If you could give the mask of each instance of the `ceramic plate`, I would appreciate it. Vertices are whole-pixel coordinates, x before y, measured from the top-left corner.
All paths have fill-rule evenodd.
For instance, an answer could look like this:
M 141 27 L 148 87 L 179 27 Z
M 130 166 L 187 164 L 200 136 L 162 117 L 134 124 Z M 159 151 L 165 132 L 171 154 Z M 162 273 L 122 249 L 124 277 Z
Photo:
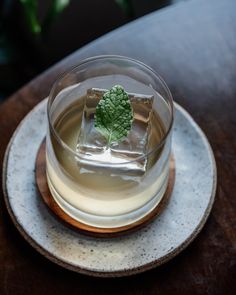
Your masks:
M 46 99 L 33 109 L 20 124 L 13 136 L 6 151 L 3 170 L 3 186 L 6 205 L 13 222 L 24 237 L 35 249 L 52 261 L 71 270 L 90 275 L 107 277 L 124 276 L 142 272 L 162 264 L 175 256 L 187 246 L 198 234 L 205 223 L 213 204 L 216 186 L 216 166 L 211 148 L 204 134 L 186 111 L 175 103 L 175 118 L 173 130 L 173 151 L 176 167 L 176 176 L 174 188 L 168 205 L 158 218 L 142 229 L 130 234 L 115 238 L 94 238 L 79 234 L 76 230 L 70 229 L 58 221 L 47 209 L 37 191 L 35 183 L 35 161 L 38 149 L 45 135 L 47 126 L 46 109 Z

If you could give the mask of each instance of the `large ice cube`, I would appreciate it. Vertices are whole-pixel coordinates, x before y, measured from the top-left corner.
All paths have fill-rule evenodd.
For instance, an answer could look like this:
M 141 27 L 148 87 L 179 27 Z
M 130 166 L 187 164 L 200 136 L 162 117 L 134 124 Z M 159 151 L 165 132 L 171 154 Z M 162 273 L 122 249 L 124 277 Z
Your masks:
M 103 89 L 94 88 L 87 90 L 87 96 L 85 102 L 81 128 L 78 140 L 77 148 L 77 152 L 79 156 L 77 160 L 84 164 L 88 164 L 89 160 L 93 160 L 97 167 L 104 167 L 110 169 L 114 169 L 114 173 L 122 173 L 132 175 L 141 175 L 146 171 L 147 159 L 144 157 L 140 159 L 136 159 L 142 156 L 147 152 L 150 126 L 150 119 L 152 112 L 153 96 L 133 93 L 128 93 L 132 105 L 134 116 L 132 127 L 127 137 L 117 144 L 118 143 L 112 143 L 110 147 L 107 146 L 107 142 L 105 138 L 94 126 L 94 116 L 97 104 L 107 90 Z

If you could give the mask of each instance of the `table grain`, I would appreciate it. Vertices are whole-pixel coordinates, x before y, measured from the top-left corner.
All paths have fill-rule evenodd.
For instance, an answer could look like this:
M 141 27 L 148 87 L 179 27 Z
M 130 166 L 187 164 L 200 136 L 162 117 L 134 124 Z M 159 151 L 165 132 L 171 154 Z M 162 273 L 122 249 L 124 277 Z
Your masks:
M 98 39 L 77 51 L 43 73 L 14 94 L 0 105 L 0 155 L 1 167 L 6 146 L 20 121 L 37 103 L 47 96 L 54 81 L 60 74 L 86 57 L 102 54 L 120 54 L 138 59 L 153 67 L 166 80 L 176 101 L 190 113 L 206 134 L 215 154 L 218 171 L 218 183 L 216 199 L 212 212 L 202 232 L 188 248 L 167 264 L 142 274 L 131 277 L 115 279 L 104 279 L 92 278 L 71 272 L 53 264 L 30 247 L 17 231 L 8 216 L 1 191 L 0 204 L 0 294 L 110 294 L 152 294 L 236 294 L 236 146 L 236 0 L 192 0 L 160 10 L 122 27 Z

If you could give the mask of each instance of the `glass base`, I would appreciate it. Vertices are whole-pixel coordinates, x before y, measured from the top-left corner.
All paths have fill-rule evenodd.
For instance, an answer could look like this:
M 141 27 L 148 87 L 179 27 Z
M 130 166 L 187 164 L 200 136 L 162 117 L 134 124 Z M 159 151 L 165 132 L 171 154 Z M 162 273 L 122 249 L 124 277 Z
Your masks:
M 166 178 L 162 186 L 156 195 L 147 203 L 142 207 L 136 210 L 122 215 L 112 216 L 107 216 L 95 215 L 89 214 L 71 206 L 70 204 L 63 199 L 53 186 L 49 176 L 47 175 L 48 186 L 53 198 L 60 208 L 68 215 L 77 221 L 87 225 L 99 228 L 116 228 L 120 227 L 127 226 L 136 222 L 143 218 L 155 209 L 162 199 L 166 191 L 168 183 L 169 175 L 167 174 Z

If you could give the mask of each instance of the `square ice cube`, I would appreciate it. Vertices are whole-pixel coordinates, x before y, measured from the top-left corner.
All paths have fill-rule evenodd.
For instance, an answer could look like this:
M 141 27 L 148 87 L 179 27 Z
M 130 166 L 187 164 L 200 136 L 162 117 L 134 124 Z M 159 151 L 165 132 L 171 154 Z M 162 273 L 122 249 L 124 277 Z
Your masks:
M 107 90 L 103 89 L 94 88 L 87 90 L 81 128 L 77 145 L 77 152 L 80 157 L 76 159 L 86 165 L 86 160 L 92 160 L 96 161 L 96 166 L 114 169 L 115 173 L 122 173 L 132 175 L 141 175 L 146 172 L 147 158 L 137 159 L 137 158 L 142 156 L 147 152 L 150 126 L 150 120 L 152 112 L 153 96 L 151 95 L 128 93 L 134 113 L 134 118 L 131 129 L 127 137 L 118 143 L 112 143 L 108 149 L 105 137 L 94 127 L 94 116 L 97 104 Z

